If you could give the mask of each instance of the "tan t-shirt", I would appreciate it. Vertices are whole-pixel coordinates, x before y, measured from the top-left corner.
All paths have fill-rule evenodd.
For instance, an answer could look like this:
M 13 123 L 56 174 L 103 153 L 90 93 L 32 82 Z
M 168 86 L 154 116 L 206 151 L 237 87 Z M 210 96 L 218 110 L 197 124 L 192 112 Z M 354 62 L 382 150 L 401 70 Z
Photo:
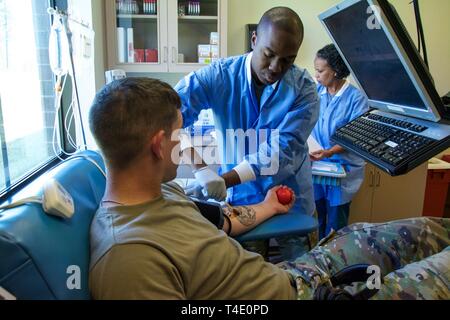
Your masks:
M 257 299 L 296 299 L 296 294 L 291 275 L 275 266 L 264 261 L 260 255 L 244 250 L 239 243 L 218 229 L 201 215 L 194 203 L 187 198 L 181 188 L 173 182 L 162 186 L 163 196 L 146 204 L 125 207 L 99 208 L 91 227 L 91 253 L 90 288 L 93 299 Z

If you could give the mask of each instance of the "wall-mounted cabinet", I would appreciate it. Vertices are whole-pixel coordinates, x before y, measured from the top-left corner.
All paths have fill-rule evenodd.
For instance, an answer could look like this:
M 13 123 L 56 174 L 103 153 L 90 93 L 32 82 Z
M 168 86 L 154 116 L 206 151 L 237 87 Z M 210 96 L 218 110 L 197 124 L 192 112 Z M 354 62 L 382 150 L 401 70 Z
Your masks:
M 187 73 L 198 69 L 206 65 L 215 59 L 227 56 L 227 0 L 207 0 L 195 1 L 173 0 L 139 0 L 135 1 L 123 0 L 107 0 L 106 5 L 107 39 L 108 57 L 108 69 L 118 68 L 130 72 L 168 72 Z
M 392 177 L 369 163 L 366 167 L 365 179 L 360 189 L 353 200 L 351 205 L 349 223 L 360 222 L 371 222 L 376 223 L 422 216 L 425 193 L 427 173 L 427 162 L 405 175 L 396 177 Z

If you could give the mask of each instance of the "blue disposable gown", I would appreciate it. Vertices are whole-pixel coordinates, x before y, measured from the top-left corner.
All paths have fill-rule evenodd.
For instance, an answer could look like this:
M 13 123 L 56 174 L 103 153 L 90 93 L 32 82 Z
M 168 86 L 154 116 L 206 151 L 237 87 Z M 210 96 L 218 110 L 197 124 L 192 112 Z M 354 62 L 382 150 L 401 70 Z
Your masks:
M 366 97 L 355 87 L 348 83 L 329 102 L 326 88 L 319 84 L 318 89 L 320 100 L 320 114 L 319 119 L 313 131 L 313 136 L 320 144 L 325 149 L 330 149 L 335 145 L 330 140 L 331 136 L 341 127 L 368 111 L 368 102 Z M 329 201 L 331 206 L 336 206 L 348 203 L 351 201 L 354 195 L 359 189 L 364 178 L 365 161 L 350 151 L 345 151 L 341 154 L 337 154 L 330 158 L 322 161 L 337 162 L 343 165 L 347 172 L 347 177 L 343 179 L 339 187 L 314 184 L 315 201 L 325 198 Z
M 250 54 L 220 60 L 185 77 L 175 88 L 182 100 L 182 112 L 184 119 L 184 127 L 188 127 L 196 121 L 201 110 L 211 108 L 213 111 L 216 130 L 220 132 L 217 139 L 222 161 L 220 173 L 228 172 L 243 160 L 247 160 L 251 165 L 257 179 L 228 189 L 228 201 L 233 205 L 255 204 L 263 200 L 267 192 L 271 187 L 281 184 L 291 187 L 295 192 L 297 198 L 296 207 L 301 213 L 313 214 L 315 208 L 308 148 L 306 142 L 317 120 L 319 111 L 319 102 L 315 83 L 306 70 L 292 66 L 281 80 L 275 85 L 266 87 L 262 95 L 259 107 L 251 82 Z M 225 132 L 229 129 L 241 129 L 245 132 L 249 129 L 279 129 L 279 134 L 269 134 L 253 148 L 247 144 L 243 155 L 238 153 L 231 162 L 226 151 L 230 144 L 226 145 Z M 267 155 L 277 159 L 279 154 L 278 172 L 272 176 L 262 175 L 263 169 L 269 166 L 258 159 L 258 155 Z M 279 139 L 279 149 L 272 143 Z

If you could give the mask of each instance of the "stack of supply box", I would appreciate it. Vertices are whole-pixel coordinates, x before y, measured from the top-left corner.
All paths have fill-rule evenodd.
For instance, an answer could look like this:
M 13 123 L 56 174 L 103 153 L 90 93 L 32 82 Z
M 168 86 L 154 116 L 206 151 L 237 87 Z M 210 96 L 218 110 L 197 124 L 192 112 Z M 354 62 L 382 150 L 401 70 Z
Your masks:
M 198 47 L 198 56 L 199 60 L 197 61 L 201 64 L 209 64 L 213 62 L 218 60 L 220 55 L 219 44 L 219 36 L 217 32 L 212 32 L 210 35 L 210 44 L 199 44 Z

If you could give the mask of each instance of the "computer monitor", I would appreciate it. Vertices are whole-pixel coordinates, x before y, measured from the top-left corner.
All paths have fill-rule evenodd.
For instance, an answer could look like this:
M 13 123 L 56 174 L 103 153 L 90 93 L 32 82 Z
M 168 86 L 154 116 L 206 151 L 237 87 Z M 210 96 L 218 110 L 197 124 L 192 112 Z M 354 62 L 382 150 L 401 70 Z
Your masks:
M 368 97 L 370 106 L 377 109 L 431 121 L 438 122 L 444 114 L 444 106 L 434 86 L 433 81 L 423 60 L 395 10 L 386 0 L 348 0 L 324 12 L 319 17 L 360 87 Z

